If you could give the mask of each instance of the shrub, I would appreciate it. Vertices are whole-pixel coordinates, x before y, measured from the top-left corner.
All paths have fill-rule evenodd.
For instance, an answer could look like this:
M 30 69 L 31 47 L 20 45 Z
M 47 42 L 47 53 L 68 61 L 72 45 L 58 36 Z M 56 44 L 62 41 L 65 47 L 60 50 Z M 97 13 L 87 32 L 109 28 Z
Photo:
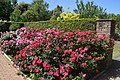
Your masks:
M 110 39 L 109 43 L 108 41 L 107 41 L 105 36 L 103 35 L 100 37 L 98 37 L 98 35 L 89 31 L 83 31 L 85 32 L 78 31 L 80 30 L 65 32 L 67 31 L 59 30 L 54 28 L 50 29 L 42 29 L 26 28 L 22 28 L 22 31 L 24 34 L 21 33 L 21 29 L 17 31 L 21 37 L 19 38 L 23 38 L 24 37 L 28 39 L 30 43 L 25 47 L 19 51 L 17 51 L 15 56 L 14 57 L 14 63 L 19 66 L 19 69 L 35 80 L 37 79 L 58 80 L 82 80 L 86 79 L 86 80 L 91 78 L 101 71 L 106 68 L 106 64 L 105 61 L 108 54 L 108 51 L 112 50 L 114 44 L 114 40 Z
M 9 30 L 12 31 L 16 30 L 20 28 L 20 25 L 16 23 L 14 23 L 10 25 Z
M 59 20 L 78 20 L 82 17 L 81 16 L 80 14 L 76 14 L 71 12 L 67 13 L 64 12 L 59 15 L 61 16 L 56 19 Z
M 34 34 L 30 34 L 33 32 L 34 32 L 34 30 L 30 30 L 30 28 L 25 27 L 21 27 L 23 28 L 18 29 L 15 31 L 13 31 L 1 33 L 0 43 L 2 51 L 4 51 L 7 55 L 11 55 L 12 56 L 17 55 L 15 53 L 20 50 L 22 49 L 29 44 L 31 43 L 29 42 L 32 42 L 34 37 L 38 35 Z

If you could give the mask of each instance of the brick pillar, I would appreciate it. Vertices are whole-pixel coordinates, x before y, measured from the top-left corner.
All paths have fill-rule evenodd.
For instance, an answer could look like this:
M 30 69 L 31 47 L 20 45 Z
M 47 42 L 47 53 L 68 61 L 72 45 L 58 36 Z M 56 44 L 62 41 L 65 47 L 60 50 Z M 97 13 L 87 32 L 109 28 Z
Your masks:
M 114 38 L 115 32 L 115 21 L 113 20 L 103 19 L 99 19 L 101 20 L 97 20 L 96 23 L 96 31 L 98 35 L 99 36 L 103 34 L 105 34 L 109 42 L 109 38 Z M 112 56 L 113 50 L 112 50 L 108 52 L 108 54 L 106 62 L 107 63 L 106 66 L 107 68 L 110 67 L 110 66 L 112 62 Z
M 102 19 L 95 21 L 97 22 L 96 29 L 97 34 L 100 35 L 105 34 L 106 36 L 106 37 L 110 38 L 114 38 L 115 32 L 115 21 L 113 20 Z

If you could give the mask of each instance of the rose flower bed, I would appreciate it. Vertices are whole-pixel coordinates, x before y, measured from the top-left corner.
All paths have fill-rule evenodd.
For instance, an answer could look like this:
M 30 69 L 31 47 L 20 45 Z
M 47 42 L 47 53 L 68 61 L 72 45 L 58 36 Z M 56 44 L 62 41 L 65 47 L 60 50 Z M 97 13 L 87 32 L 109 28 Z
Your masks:
M 55 29 L 56 28 L 48 29 L 41 29 L 27 28 L 25 27 L 18 30 L 13 33 L 11 38 L 8 39 L 4 38 L 4 40 L 2 35 L 6 34 L 7 33 L 3 33 L 1 36 L 1 40 L 2 50 L 9 53 L 11 50 L 8 49 L 12 49 L 12 52 L 17 52 L 12 54 L 14 57 L 14 64 L 15 64 L 19 67 L 19 71 L 20 70 L 29 76 L 31 79 L 36 80 L 86 80 L 91 79 L 97 74 L 103 70 L 106 69 L 106 58 L 109 53 L 107 52 L 112 49 L 114 44 L 114 40 L 112 39 L 109 40 L 109 43 L 104 35 L 98 37 L 98 35 L 89 31 L 79 31 L 79 30 L 68 32 L 63 31 Z M 10 45 L 10 44 L 12 41 L 14 45 Z M 6 47 L 4 46 L 8 45 L 11 47 Z M 13 34 L 17 35 L 13 37 Z

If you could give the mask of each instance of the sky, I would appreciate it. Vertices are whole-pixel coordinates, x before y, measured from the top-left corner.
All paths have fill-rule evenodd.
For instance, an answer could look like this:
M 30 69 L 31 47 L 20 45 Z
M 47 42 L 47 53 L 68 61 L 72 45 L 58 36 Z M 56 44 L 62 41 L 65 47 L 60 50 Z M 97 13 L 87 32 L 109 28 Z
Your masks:
M 94 1 L 95 4 L 104 8 L 105 10 L 106 8 L 107 13 L 109 13 L 120 14 L 120 0 L 83 0 L 85 4 L 87 1 Z M 73 11 L 76 7 L 76 3 L 75 5 L 76 0 L 45 0 L 45 2 L 49 3 L 49 10 L 53 10 L 57 5 L 63 6 L 63 9 L 66 10 L 67 10 L 68 7 L 70 7 L 69 11 Z M 18 3 L 23 2 L 30 3 L 33 1 L 31 0 L 18 0 Z

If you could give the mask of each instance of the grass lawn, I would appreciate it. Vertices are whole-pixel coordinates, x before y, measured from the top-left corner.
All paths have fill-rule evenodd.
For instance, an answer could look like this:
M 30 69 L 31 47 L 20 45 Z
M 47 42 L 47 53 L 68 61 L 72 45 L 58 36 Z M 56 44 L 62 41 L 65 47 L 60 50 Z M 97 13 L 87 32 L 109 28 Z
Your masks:
M 115 46 L 114 44 L 113 54 L 113 58 L 115 58 L 120 57 L 120 41 L 116 41 Z

